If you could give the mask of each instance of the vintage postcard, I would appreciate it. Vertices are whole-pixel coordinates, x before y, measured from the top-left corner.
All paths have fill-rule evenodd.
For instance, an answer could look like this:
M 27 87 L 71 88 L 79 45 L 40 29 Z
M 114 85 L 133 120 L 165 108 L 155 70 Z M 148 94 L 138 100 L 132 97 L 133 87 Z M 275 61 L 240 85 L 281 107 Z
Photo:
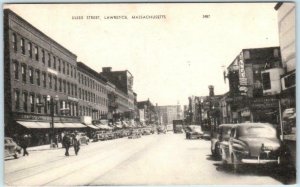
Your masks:
M 2 101 L 4 109 L 4 184 L 8 186 L 43 186 L 170 185 L 257 185 L 296 184 L 296 97 L 295 2 L 282 2 L 246 3 L 240 2 L 224 3 L 155 3 L 15 4 L 3 4 L 4 59 L 3 63 L 4 97 Z

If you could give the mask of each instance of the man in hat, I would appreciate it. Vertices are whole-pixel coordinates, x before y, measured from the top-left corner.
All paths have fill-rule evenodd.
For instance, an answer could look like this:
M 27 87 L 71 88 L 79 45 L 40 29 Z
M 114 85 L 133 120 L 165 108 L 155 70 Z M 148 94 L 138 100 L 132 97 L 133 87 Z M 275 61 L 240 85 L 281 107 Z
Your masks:
M 75 154 L 77 155 L 79 151 L 80 147 L 80 139 L 79 135 L 77 131 L 75 131 L 75 133 L 73 135 L 73 142 Z
M 71 138 L 70 134 L 66 133 L 65 134 L 62 141 L 63 146 L 65 149 L 65 156 L 69 156 L 69 149 L 71 145 Z

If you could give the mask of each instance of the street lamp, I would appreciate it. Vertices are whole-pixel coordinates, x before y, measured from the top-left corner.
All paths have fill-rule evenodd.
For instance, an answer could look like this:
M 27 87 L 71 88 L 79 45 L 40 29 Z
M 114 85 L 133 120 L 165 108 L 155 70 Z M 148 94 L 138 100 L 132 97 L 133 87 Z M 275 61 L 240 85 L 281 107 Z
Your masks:
M 50 105 L 50 109 L 51 121 L 50 125 L 51 129 L 50 142 L 50 148 L 54 148 L 55 147 L 54 142 L 54 107 L 59 99 L 57 95 L 54 98 L 49 95 L 47 95 L 47 101 Z

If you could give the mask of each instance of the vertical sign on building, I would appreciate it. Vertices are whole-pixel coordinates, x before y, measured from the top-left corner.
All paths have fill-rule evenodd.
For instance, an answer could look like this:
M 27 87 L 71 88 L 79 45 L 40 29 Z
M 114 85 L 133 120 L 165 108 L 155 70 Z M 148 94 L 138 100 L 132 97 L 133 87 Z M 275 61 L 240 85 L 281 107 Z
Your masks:
M 241 95 L 246 95 L 247 89 L 247 80 L 245 70 L 244 59 L 243 55 L 243 51 L 242 51 L 239 56 L 238 62 L 239 68 L 239 89 L 241 93 Z

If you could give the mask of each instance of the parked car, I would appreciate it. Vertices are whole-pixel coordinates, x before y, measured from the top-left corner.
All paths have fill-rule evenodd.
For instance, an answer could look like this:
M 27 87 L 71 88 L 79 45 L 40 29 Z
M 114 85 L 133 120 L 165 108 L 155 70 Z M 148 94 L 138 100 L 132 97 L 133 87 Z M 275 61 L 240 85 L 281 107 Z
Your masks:
M 95 141 L 100 141 L 98 140 L 102 141 L 107 140 L 107 136 L 105 132 L 104 131 L 100 131 L 96 133 L 93 139 Z
M 150 135 L 151 133 L 151 129 L 149 128 L 144 128 L 142 132 L 142 135 Z
M 160 126 L 157 127 L 157 133 L 160 134 L 166 134 L 166 130 L 165 126 L 160 125 Z
M 197 138 L 198 139 L 202 138 L 203 134 L 203 132 L 200 125 L 191 125 L 187 127 L 186 136 L 187 139 Z
M 244 123 L 238 124 L 231 128 L 229 141 L 228 142 L 228 147 L 224 141 L 221 144 L 222 156 L 222 160 L 224 164 L 232 164 L 234 171 L 238 172 L 242 165 L 247 164 L 270 165 L 279 165 L 281 160 L 282 152 L 282 145 L 277 135 L 276 130 L 271 124 L 265 123 Z
M 17 145 L 17 143 L 12 140 L 14 139 L 7 137 L 6 136 L 4 140 L 5 148 L 5 158 L 13 156 L 16 160 L 18 158 L 20 153 L 21 153 L 21 147 Z
M 141 134 L 139 130 L 135 129 L 133 129 L 130 133 L 131 134 L 127 137 L 130 139 L 139 138 L 141 137 Z
M 84 144 L 88 145 L 89 141 L 89 140 L 88 136 L 84 133 L 78 133 L 79 137 L 80 144 Z
M 216 134 L 211 139 L 211 152 L 213 157 L 217 158 L 221 158 L 221 151 L 220 146 L 221 142 L 224 146 L 228 146 L 229 137 L 230 137 L 231 128 L 232 128 L 234 124 L 221 124 L 218 128 L 218 130 Z

